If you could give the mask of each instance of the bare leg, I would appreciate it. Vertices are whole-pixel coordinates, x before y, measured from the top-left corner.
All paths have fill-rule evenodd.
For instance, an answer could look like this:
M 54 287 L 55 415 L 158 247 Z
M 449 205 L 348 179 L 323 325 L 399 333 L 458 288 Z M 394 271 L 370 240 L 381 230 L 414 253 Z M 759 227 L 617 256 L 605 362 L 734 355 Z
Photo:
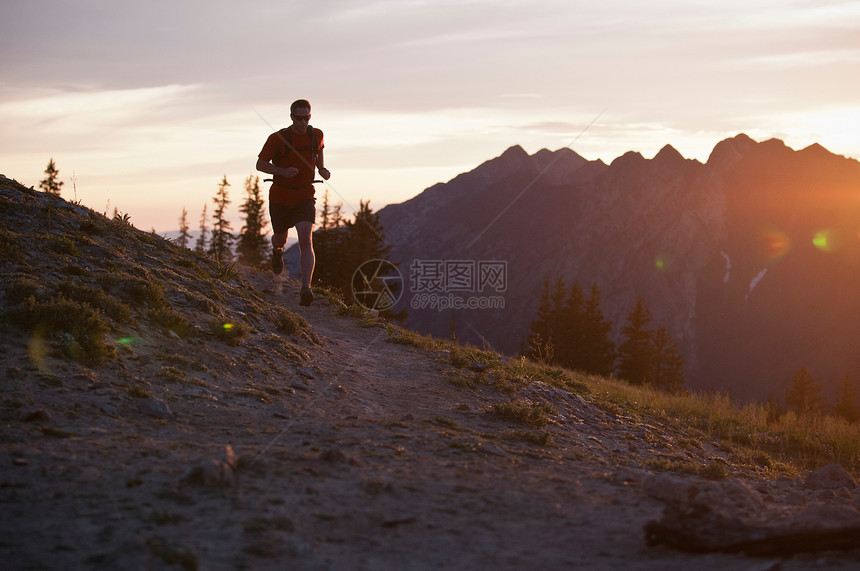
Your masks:
M 312 237 L 313 223 L 309 222 L 300 222 L 296 224 L 300 253 L 300 260 L 302 287 L 309 287 L 311 283 L 315 264 L 315 255 L 312 243 Z

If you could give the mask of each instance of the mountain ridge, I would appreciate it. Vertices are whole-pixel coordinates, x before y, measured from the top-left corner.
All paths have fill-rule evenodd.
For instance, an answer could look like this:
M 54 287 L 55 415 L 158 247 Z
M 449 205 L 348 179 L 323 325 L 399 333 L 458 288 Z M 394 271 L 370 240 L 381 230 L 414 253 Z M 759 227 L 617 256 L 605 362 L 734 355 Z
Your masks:
M 744 352 L 747 368 L 720 370 L 720 361 L 731 360 L 715 330 L 728 331 L 721 315 L 738 315 L 743 303 L 761 321 L 763 301 L 750 296 L 749 285 L 766 267 L 770 269 L 757 282 L 758 299 L 775 276 L 786 284 L 784 302 L 796 306 L 811 295 L 804 283 L 817 281 L 800 267 L 855 274 L 858 270 L 851 254 L 857 247 L 852 218 L 860 219 L 860 162 L 836 155 L 816 144 L 795 151 L 776 138 L 759 142 L 742 133 L 717 143 L 705 163 L 685 158 L 668 143 L 650 160 L 631 150 L 607 164 L 585 160 L 574 152 L 541 150 L 529 157 L 519 145 L 403 204 L 386 206 L 378 213 L 392 248 L 390 257 L 408 274 L 411 260 L 507 260 L 510 284 L 504 296 L 509 302 L 503 312 L 412 310 L 406 324 L 428 334 L 449 336 L 452 319 L 468 325 L 457 334 L 474 343 L 487 343 L 515 355 L 535 313 L 543 282 L 563 277 L 587 287 L 597 283 L 603 294 L 604 310 L 618 332 L 636 298 L 642 295 L 654 316 L 654 325 L 665 324 L 681 345 L 692 388 L 729 391 L 743 399 L 780 398 L 791 375 L 805 360 L 822 378 L 831 397 L 835 377 L 860 368 L 860 362 L 843 351 L 832 357 L 794 350 L 788 340 L 762 344 L 759 339 L 745 341 L 757 350 Z M 840 250 L 828 252 L 811 247 L 816 235 L 829 229 L 841 240 Z M 816 316 L 808 312 L 792 312 L 798 327 L 813 330 Z M 776 258 L 766 252 L 783 235 L 791 246 Z M 827 315 L 843 314 L 860 301 L 851 293 L 840 309 L 828 308 Z M 843 324 L 836 327 L 840 339 L 854 335 L 853 327 Z M 729 283 L 724 283 L 726 261 L 721 251 L 734 263 Z M 764 359 L 775 352 L 785 354 L 787 360 Z M 757 359 L 769 363 L 771 370 L 751 364 Z M 731 298 L 737 307 L 729 309 L 723 300 Z M 776 271 L 779 266 L 795 268 L 791 271 Z M 421 203 L 420 215 L 410 207 Z M 760 335 L 772 336 L 757 326 Z

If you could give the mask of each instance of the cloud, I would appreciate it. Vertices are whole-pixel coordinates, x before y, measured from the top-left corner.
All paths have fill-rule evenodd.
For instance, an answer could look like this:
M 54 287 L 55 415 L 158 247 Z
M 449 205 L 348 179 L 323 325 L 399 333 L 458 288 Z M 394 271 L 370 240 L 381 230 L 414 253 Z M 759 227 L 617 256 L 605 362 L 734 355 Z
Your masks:
M 135 4 L 105 0 L 7 0 L 0 23 L 0 124 L 16 138 L 0 140 L 5 173 L 37 179 L 49 157 L 57 155 L 60 169 L 76 169 L 86 191 L 110 192 L 111 180 L 148 179 L 172 202 L 183 192 L 203 202 L 225 171 L 238 186 L 271 129 L 286 125 L 290 100 L 305 96 L 313 102 L 315 119 L 326 132 L 327 152 L 342 192 L 368 197 L 398 193 L 405 199 L 436 181 L 427 177 L 455 175 L 519 143 L 530 152 L 564 147 L 604 108 L 607 112 L 574 144 L 576 153 L 608 161 L 630 149 L 649 157 L 669 142 L 687 157 L 705 158 L 717 141 L 740 132 L 822 138 L 819 142 L 839 153 L 859 155 L 857 113 L 860 96 L 860 11 L 856 2 L 811 3 L 804 0 L 676 1 L 575 3 L 562 0 L 375 0 L 359 3 L 345 0 L 229 1 L 156 0 Z

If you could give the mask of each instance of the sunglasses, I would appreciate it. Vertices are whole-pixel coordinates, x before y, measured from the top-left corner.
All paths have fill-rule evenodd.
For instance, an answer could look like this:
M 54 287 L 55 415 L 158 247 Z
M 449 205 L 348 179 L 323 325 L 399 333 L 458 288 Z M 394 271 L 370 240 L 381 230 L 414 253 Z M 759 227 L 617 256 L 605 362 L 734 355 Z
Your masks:
M 299 115 L 291 114 L 292 119 L 296 121 L 304 121 L 306 122 L 310 120 L 310 114 L 305 116 L 306 115 Z

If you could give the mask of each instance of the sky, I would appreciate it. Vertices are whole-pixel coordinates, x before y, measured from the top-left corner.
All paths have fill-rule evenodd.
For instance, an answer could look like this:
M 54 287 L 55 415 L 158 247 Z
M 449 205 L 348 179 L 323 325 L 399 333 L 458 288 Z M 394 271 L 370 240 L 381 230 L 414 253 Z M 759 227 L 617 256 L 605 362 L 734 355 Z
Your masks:
M 177 229 L 184 208 L 193 231 L 206 203 L 210 216 L 219 181 L 226 175 L 232 202 L 227 212 L 238 232 L 245 185 L 268 134 L 289 124 L 289 103 L 302 97 L 312 101 L 312 125 L 324 131 L 329 182 L 317 187 L 350 214 L 366 199 L 374 210 L 406 200 L 519 144 L 528 152 L 569 147 L 587 159 L 608 162 L 632 149 L 650 158 L 668 143 L 688 158 L 705 161 L 717 142 L 742 132 L 759 141 L 777 137 L 796 150 L 817 142 L 836 154 L 860 159 L 860 1 L 754 0 L 649 0 L 376 0 L 252 1 L 3 0 L 0 10 L 0 173 L 37 188 L 50 158 L 54 159 L 64 184 L 61 195 L 103 213 L 126 212 L 136 227 L 164 234 Z

